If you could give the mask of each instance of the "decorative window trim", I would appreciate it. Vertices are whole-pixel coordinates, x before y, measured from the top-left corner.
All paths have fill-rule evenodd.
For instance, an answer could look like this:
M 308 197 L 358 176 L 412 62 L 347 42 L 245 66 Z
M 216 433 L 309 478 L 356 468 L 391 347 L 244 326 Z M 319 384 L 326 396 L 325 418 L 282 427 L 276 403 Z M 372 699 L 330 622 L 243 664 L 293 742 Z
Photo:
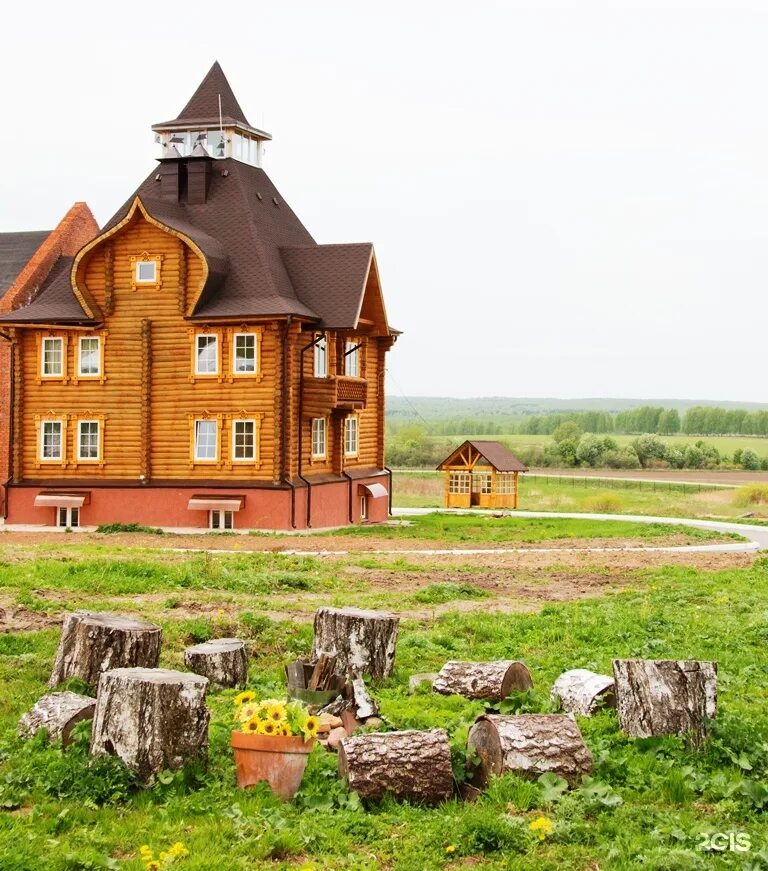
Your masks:
M 74 430 L 74 455 L 76 459 L 76 464 L 104 466 L 104 415 L 92 415 L 77 418 Z M 98 441 L 97 454 L 96 458 L 81 457 L 81 426 L 85 423 L 96 423 L 98 428 L 97 433 Z
M 312 462 L 315 462 L 327 460 L 328 454 L 328 421 L 326 417 L 311 418 L 310 435 L 310 458 Z M 315 425 L 322 422 L 323 426 L 323 448 L 322 453 L 316 453 L 315 448 Z
M 190 430 L 191 443 L 190 444 L 190 465 L 203 465 L 207 466 L 216 465 L 221 462 L 221 416 L 195 415 L 190 415 L 190 421 L 191 425 Z M 210 422 L 214 424 L 216 428 L 215 439 L 215 457 L 211 458 L 199 458 L 197 455 L 197 422 Z
M 37 434 L 36 459 L 36 467 L 56 465 L 57 466 L 66 466 L 67 446 L 67 416 L 52 414 L 42 416 L 38 415 L 35 416 L 35 422 Z M 58 423 L 60 428 L 60 456 L 55 458 L 43 456 L 43 438 L 45 425 L 50 423 Z
M 37 384 L 47 381 L 64 382 L 67 378 L 68 335 L 42 335 L 37 333 Z M 60 343 L 61 347 L 61 372 L 57 374 L 46 374 L 44 371 L 44 357 L 46 342 L 56 341 Z
M 204 379 L 215 379 L 222 380 L 222 337 L 220 331 L 214 330 L 197 330 L 193 332 L 192 349 L 191 372 L 191 380 Z M 216 371 L 212 372 L 200 372 L 198 369 L 198 340 L 204 337 L 213 337 L 216 341 Z
M 97 381 L 103 384 L 106 380 L 104 364 L 105 344 L 105 339 L 107 331 L 96 335 L 89 334 L 77 336 L 76 353 L 76 364 L 74 368 L 74 373 L 71 379 L 73 383 L 78 383 L 78 381 Z M 81 372 L 82 351 L 82 344 L 83 340 L 95 340 L 98 342 L 98 347 L 99 367 L 98 372 L 94 374 L 90 373 L 86 374 Z
M 232 329 L 228 331 L 229 335 L 228 345 L 230 357 L 228 372 L 228 380 L 240 379 L 241 378 L 261 381 L 263 377 L 261 358 L 263 334 L 263 328 L 259 327 L 255 328 L 249 328 L 244 326 L 238 329 Z M 239 336 L 253 336 L 255 345 L 255 371 L 251 372 L 235 371 L 236 357 L 236 341 Z
M 144 288 L 158 288 L 162 286 L 161 268 L 164 255 L 150 255 L 145 251 L 138 255 L 130 256 L 131 270 L 131 286 L 134 291 Z M 139 263 L 151 262 L 155 264 L 155 276 L 153 280 L 139 280 L 138 276 L 139 268 Z
M 238 465 L 256 465 L 259 463 L 260 421 L 257 417 L 236 417 L 231 419 L 230 452 L 231 463 Z M 243 458 L 236 457 L 236 425 L 239 423 L 249 423 L 253 424 L 253 432 L 254 440 L 253 451 L 254 449 L 253 457 Z
M 321 333 L 322 341 L 318 341 L 313 347 L 313 376 L 317 378 L 326 378 L 329 376 L 328 339 L 328 333 Z M 323 352 L 323 371 L 319 373 L 320 350 L 322 346 Z
M 362 340 L 352 338 L 345 341 L 344 346 L 343 365 L 342 370 L 345 377 L 351 377 L 358 378 L 362 377 L 362 371 L 363 345 Z M 349 364 L 354 358 L 356 365 L 356 372 L 349 372 Z
M 351 414 L 346 416 L 344 420 L 343 445 L 344 458 L 357 458 L 359 455 L 359 443 L 360 437 L 359 418 L 359 414 Z M 348 446 L 349 442 L 348 435 L 350 428 L 350 422 L 354 421 L 355 426 L 354 429 L 355 433 L 354 450 L 348 450 Z

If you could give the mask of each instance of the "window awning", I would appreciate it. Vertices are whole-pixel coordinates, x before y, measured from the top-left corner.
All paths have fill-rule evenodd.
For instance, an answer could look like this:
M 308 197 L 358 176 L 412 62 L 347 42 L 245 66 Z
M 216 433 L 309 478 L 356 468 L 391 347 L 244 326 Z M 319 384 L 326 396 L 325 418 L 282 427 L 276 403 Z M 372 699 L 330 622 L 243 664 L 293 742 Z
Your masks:
M 388 494 L 386 487 L 380 483 L 374 483 L 370 484 L 360 484 L 358 492 L 362 494 L 366 493 L 374 498 L 386 497 Z
M 243 502 L 243 497 L 196 496 L 189 499 L 188 510 L 195 510 L 206 511 L 215 510 L 238 511 L 242 508 Z
M 85 501 L 85 494 L 81 495 L 67 494 L 38 494 L 35 498 L 34 507 L 50 507 L 81 508 Z

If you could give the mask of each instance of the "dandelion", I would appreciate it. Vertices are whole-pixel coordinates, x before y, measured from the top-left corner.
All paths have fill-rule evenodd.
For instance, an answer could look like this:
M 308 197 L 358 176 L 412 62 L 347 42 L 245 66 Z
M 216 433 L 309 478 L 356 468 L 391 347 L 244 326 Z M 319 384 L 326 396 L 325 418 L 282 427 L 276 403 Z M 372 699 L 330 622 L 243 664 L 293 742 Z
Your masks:
M 159 871 L 162 867 L 160 861 L 152 859 L 145 863 L 145 867 L 146 871 Z
M 449 845 L 445 847 L 445 852 L 449 854 L 455 853 L 456 849 L 455 845 Z
M 545 817 L 539 817 L 531 822 L 528 827 L 530 831 L 536 835 L 542 841 L 544 840 L 553 833 L 553 826 L 551 821 Z
M 182 858 L 188 856 L 189 852 L 182 842 L 176 842 L 169 848 L 168 853 L 175 858 Z
M 257 695 L 252 691 L 243 691 L 236 696 L 234 700 L 234 704 L 238 706 L 242 705 L 246 703 L 254 701 Z

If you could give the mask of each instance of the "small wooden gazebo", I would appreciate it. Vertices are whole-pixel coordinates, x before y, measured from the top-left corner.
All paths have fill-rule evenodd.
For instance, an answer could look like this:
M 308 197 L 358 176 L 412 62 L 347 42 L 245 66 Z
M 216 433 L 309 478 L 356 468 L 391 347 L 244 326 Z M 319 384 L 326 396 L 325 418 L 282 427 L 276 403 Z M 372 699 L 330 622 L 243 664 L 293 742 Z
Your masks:
M 438 466 L 438 470 L 445 472 L 444 507 L 461 508 L 477 507 L 500 508 L 518 508 L 518 473 L 528 471 L 527 467 L 503 445 L 497 441 L 469 440 L 463 443 Z

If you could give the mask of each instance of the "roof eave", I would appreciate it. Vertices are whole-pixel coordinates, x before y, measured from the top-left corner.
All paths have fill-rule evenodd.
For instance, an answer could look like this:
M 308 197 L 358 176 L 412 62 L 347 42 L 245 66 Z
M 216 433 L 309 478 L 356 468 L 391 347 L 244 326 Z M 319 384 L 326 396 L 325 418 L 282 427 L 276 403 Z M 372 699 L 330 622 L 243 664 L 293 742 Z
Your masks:
M 272 136 L 267 132 L 234 119 L 223 119 L 223 126 L 218 118 L 209 119 L 177 119 L 152 125 L 152 131 L 157 132 L 180 130 L 186 130 L 190 131 L 224 127 L 228 129 L 233 128 L 249 133 L 263 140 L 272 141 Z

